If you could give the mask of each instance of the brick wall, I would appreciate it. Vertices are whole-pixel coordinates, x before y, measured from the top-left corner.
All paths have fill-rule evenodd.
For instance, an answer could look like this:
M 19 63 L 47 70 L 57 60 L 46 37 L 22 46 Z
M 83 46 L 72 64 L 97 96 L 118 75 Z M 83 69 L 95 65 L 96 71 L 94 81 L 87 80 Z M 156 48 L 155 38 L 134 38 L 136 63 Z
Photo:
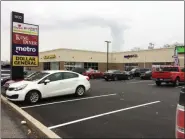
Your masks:
M 62 60 L 60 63 L 60 70 L 64 70 L 64 62 Z

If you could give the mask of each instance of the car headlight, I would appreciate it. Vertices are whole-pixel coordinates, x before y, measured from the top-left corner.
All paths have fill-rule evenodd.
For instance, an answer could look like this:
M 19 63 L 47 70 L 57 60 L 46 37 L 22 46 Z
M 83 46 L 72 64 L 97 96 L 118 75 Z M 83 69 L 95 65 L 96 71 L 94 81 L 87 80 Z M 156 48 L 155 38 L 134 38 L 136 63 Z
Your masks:
M 18 91 L 24 89 L 27 85 L 28 84 L 23 84 L 25 85 L 22 85 L 18 87 L 15 88 L 14 91 Z

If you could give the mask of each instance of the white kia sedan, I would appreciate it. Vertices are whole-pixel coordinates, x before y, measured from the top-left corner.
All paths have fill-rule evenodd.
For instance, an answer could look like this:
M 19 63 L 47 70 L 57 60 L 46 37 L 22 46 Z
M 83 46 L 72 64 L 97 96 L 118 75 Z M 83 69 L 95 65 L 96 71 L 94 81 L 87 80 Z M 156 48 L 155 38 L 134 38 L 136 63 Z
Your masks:
M 76 94 L 74 95 L 80 96 L 84 95 L 84 93 L 90 89 L 90 86 L 89 77 L 71 71 L 51 70 L 49 71 L 44 71 L 38 72 L 28 78 L 25 78 L 25 80 L 17 82 L 10 84 L 10 85 L 7 90 L 5 95 L 9 100 L 14 101 L 26 101 L 30 103 L 35 103 L 39 101 L 40 99 L 45 98 L 53 97 L 71 94 Z

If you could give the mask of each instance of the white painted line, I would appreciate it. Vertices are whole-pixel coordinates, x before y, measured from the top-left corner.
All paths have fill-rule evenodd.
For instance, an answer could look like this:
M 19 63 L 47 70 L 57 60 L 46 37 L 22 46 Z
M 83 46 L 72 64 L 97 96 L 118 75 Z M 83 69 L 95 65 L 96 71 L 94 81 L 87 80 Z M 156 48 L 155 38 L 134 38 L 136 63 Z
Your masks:
M 75 99 L 68 100 L 55 102 L 42 104 L 35 105 L 29 106 L 21 107 L 22 109 L 34 107 L 37 107 L 49 105 L 60 103 L 63 103 L 77 101 L 84 100 L 97 98 L 106 97 L 115 95 L 117 94 L 110 94 L 106 95 L 102 95 L 98 96 L 87 97 L 83 98 Z
M 156 85 L 154 84 L 147 84 L 150 86 Z
M 136 82 L 127 82 L 127 84 L 135 83 L 146 82 L 152 82 L 150 81 L 138 81 Z
M 177 88 L 182 88 L 184 86 L 176 86 L 178 87 L 174 87 Z
M 155 104 L 155 103 L 159 103 L 161 101 L 156 101 L 152 102 L 143 104 L 130 107 L 117 110 L 101 114 L 88 117 L 77 120 L 76 120 L 69 122 L 61 124 L 60 124 L 53 126 L 47 127 L 50 129 L 52 129 L 65 126 L 76 123 L 92 119 L 108 115 L 115 113 L 118 113 L 119 112 L 128 110 L 136 108 L 141 107 L 148 105 Z

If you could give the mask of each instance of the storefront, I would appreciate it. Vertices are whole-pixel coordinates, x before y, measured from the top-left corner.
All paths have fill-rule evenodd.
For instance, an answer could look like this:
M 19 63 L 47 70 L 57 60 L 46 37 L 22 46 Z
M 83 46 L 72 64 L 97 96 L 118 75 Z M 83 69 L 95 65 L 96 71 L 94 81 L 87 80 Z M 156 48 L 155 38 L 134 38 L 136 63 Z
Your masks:
M 91 69 L 98 70 L 98 63 L 86 63 L 85 61 L 84 66 L 84 68 L 87 69 Z
M 60 48 L 62 49 L 53 50 L 39 53 L 39 60 L 40 62 L 39 67 L 32 67 L 33 70 L 58 70 L 56 69 L 65 70 L 73 70 L 74 68 L 81 67 L 81 68 L 99 70 L 103 72 L 106 71 L 107 67 L 107 53 L 105 52 L 98 52 L 92 51 L 78 50 L 66 49 Z M 173 65 L 174 63 L 174 59 L 173 57 L 175 48 L 159 48 L 161 49 L 144 50 L 136 51 L 118 52 L 110 53 L 109 62 L 109 68 L 112 69 L 126 70 L 130 70 L 134 68 L 151 68 L 156 65 Z M 184 66 L 184 47 L 179 47 L 178 50 L 178 56 L 180 64 L 180 66 Z

